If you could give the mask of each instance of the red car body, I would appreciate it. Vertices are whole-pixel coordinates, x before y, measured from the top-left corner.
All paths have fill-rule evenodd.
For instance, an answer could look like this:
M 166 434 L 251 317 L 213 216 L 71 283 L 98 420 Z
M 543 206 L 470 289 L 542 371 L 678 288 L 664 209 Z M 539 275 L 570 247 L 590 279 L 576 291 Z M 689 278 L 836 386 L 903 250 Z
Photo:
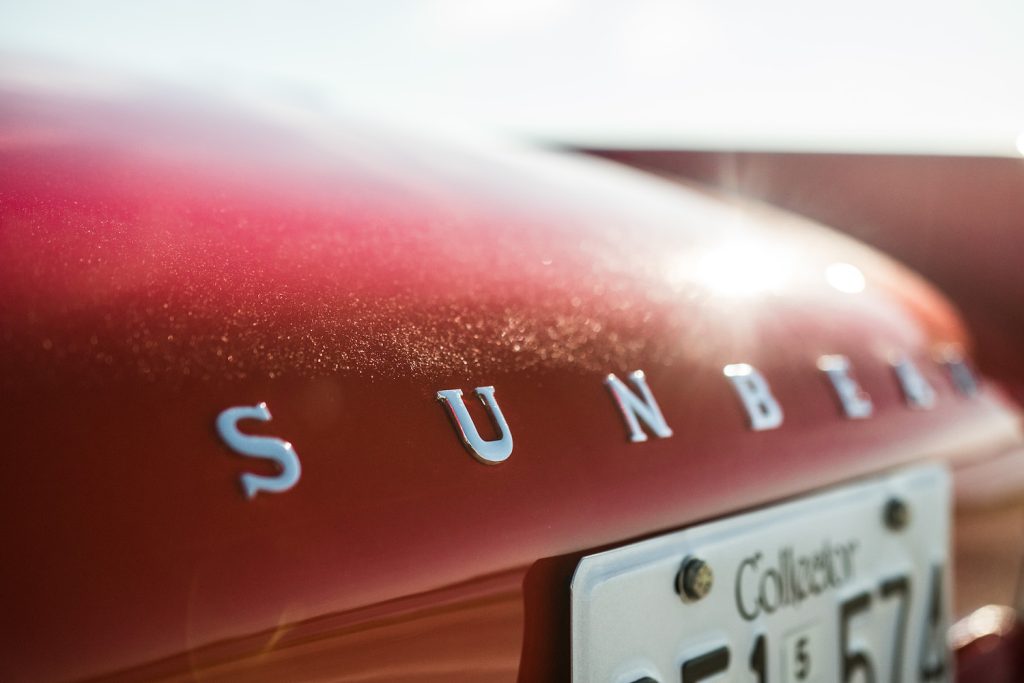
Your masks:
M 941 354 L 970 349 L 968 333 L 948 302 L 920 278 L 867 247 L 790 214 L 661 181 L 607 162 L 513 147 L 437 142 L 360 123 L 315 120 L 264 108 L 128 88 L 98 93 L 6 84 L 0 102 L 0 396 L 7 456 L 2 576 L 5 631 L 0 676 L 4 681 L 123 680 L 555 681 L 569 678 L 568 581 L 579 558 L 587 553 L 915 462 L 944 461 L 961 473 L 992 465 L 1021 445 L 1018 413 L 990 382 L 972 396 L 958 391 Z M 237 483 L 241 473 L 273 474 L 270 464 L 234 454 L 214 429 L 222 410 L 266 402 L 273 419 L 243 424 L 245 432 L 288 439 L 302 462 L 302 478 L 292 489 L 247 500 Z M 464 450 L 436 393 L 492 385 L 516 443 L 511 458 L 497 466 L 482 465 Z M 674 436 L 633 444 L 603 379 L 642 369 Z M 781 429 L 753 432 L 721 367 L 749 362 L 767 378 L 786 414 Z M 846 420 L 815 361 L 823 354 L 845 354 L 876 408 L 870 420 Z M 933 410 L 909 409 L 889 363 L 901 353 L 912 358 L 938 393 Z M 822 274 L 834 263 L 851 264 L 865 276 L 863 292 L 840 292 Z
M 1017 302 L 1024 298 L 1024 280 L 1019 274 L 1020 234 L 1024 226 L 1024 167 L 1019 159 L 993 157 L 812 153 L 781 153 L 605 150 L 596 153 L 625 164 L 714 186 L 727 193 L 765 201 L 829 225 L 893 256 L 938 286 L 957 306 L 975 340 L 974 355 L 981 371 L 998 381 L 1019 402 L 1024 400 L 1024 361 L 1018 351 L 1024 336 L 1024 317 Z

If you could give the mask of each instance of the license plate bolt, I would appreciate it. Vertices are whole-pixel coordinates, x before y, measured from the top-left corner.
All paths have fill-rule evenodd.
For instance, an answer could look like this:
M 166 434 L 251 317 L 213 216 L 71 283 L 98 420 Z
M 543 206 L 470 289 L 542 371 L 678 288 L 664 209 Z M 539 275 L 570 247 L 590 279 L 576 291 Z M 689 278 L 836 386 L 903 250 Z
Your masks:
M 714 576 L 711 567 L 704 561 L 695 557 L 691 557 L 684 560 L 676 579 L 676 590 L 684 601 L 697 601 L 709 594 L 713 586 Z
M 897 498 L 891 498 L 886 502 L 883 512 L 883 516 L 886 527 L 892 531 L 901 531 L 910 523 L 910 510 L 906 503 Z

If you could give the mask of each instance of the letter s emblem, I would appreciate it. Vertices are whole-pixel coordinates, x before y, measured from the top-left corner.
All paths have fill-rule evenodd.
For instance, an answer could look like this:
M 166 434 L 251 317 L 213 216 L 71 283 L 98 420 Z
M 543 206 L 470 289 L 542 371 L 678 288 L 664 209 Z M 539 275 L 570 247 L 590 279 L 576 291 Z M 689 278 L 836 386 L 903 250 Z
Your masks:
M 229 408 L 219 414 L 216 421 L 217 431 L 226 444 L 233 450 L 242 455 L 272 460 L 282 469 L 278 476 L 264 476 L 247 473 L 241 475 L 241 483 L 247 499 L 252 499 L 259 491 L 276 492 L 284 492 L 291 488 L 298 482 L 301 475 L 301 467 L 299 459 L 293 447 L 289 442 L 273 437 L 247 435 L 238 431 L 237 422 L 246 419 L 254 419 L 266 422 L 272 418 L 266 404 L 262 402 L 255 406 L 242 406 Z

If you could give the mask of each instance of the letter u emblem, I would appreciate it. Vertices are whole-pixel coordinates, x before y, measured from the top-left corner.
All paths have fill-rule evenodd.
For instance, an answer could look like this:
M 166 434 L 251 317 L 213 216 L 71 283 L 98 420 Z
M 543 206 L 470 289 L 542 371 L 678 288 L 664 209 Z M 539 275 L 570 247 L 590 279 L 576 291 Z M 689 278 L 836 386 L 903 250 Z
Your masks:
M 489 441 L 482 439 L 471 416 L 465 406 L 460 389 L 438 391 L 437 397 L 448 410 L 454 426 L 464 445 L 477 460 L 486 464 L 498 464 L 508 459 L 513 449 L 513 442 L 510 430 L 494 397 L 494 386 L 476 387 L 475 392 L 487 409 L 495 429 L 500 435 L 498 439 Z

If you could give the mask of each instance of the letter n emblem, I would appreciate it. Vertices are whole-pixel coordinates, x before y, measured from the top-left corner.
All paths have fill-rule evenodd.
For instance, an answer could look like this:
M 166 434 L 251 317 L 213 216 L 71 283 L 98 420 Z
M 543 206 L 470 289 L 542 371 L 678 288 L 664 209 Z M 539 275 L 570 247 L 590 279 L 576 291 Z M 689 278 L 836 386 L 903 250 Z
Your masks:
M 669 438 L 673 433 L 667 424 L 654 397 L 647 385 L 644 372 L 637 370 L 629 374 L 628 378 L 640 394 L 639 397 L 613 374 L 606 375 L 605 382 L 622 413 L 630 433 L 629 437 L 631 442 L 642 442 L 647 440 L 648 436 L 640 427 L 641 420 L 658 438 Z

